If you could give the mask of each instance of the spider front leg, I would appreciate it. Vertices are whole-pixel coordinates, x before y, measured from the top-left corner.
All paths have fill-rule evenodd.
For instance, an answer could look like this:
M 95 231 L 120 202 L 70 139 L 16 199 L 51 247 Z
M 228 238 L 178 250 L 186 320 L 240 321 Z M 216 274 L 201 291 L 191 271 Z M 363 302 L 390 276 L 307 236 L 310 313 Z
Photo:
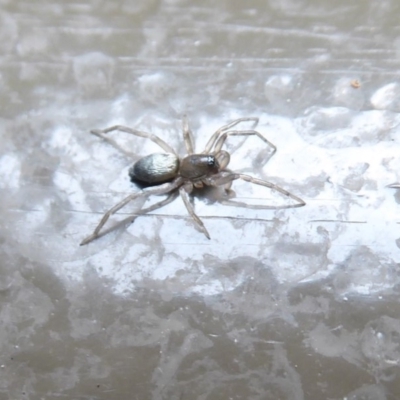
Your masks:
M 200 218 L 196 215 L 192 205 L 189 200 L 188 195 L 193 189 L 193 184 L 189 182 L 185 186 L 181 186 L 179 190 L 182 199 L 188 212 L 195 222 L 198 227 L 204 234 L 210 240 L 210 236 L 206 228 Z
M 183 136 L 186 148 L 188 154 L 193 154 L 194 152 L 194 141 L 192 132 L 189 126 L 188 120 L 186 115 L 184 115 L 183 118 L 182 122 L 183 132 Z
M 275 153 L 277 150 L 276 146 L 262 135 L 262 134 L 257 131 L 253 130 L 241 130 L 237 131 L 227 131 L 222 133 L 216 142 L 214 147 L 213 152 L 217 153 L 220 152 L 228 136 L 256 136 L 266 143 L 271 147 L 272 147 L 272 152 L 269 157 L 268 159 L 272 157 Z
M 159 195 L 166 194 L 172 191 L 178 187 L 182 184 L 182 180 L 178 178 L 171 182 L 163 184 L 155 187 L 150 187 L 134 193 L 128 196 L 105 213 L 97 226 L 94 230 L 93 233 L 83 240 L 80 245 L 85 245 L 103 235 L 100 232 L 103 227 L 111 216 L 121 209 L 131 201 L 143 196 L 148 197 L 151 195 Z M 143 210 L 142 209 L 142 213 L 148 212 L 153 210 L 153 207 L 161 203 L 162 205 L 168 198 L 160 202 Z
M 241 207 L 253 209 L 279 209 L 296 208 L 304 206 L 306 203 L 300 198 L 277 185 L 267 181 L 255 178 L 251 176 L 227 171 L 222 171 L 220 174 L 208 178 L 203 182 L 207 185 L 216 186 L 224 185 L 225 190 L 229 192 L 231 183 L 235 180 L 241 179 L 250 183 L 270 188 L 288 197 L 297 202 L 296 204 L 292 204 L 279 206 L 257 205 L 254 205 L 232 200 L 222 200 L 221 203 L 225 205 Z
M 205 148 L 203 152 L 204 154 L 208 154 L 211 150 L 221 134 L 226 131 L 233 127 L 242 122 L 251 121 L 253 121 L 253 128 L 255 128 L 259 122 L 259 118 L 255 117 L 245 117 L 232 121 L 232 122 L 225 125 L 218 129 L 211 137 L 207 143 Z
M 141 131 L 124 126 L 120 125 L 116 125 L 102 130 L 96 129 L 91 131 L 91 133 L 101 138 L 123 153 L 127 155 L 132 156 L 132 155 L 120 146 L 111 138 L 106 135 L 108 133 L 114 131 L 118 131 L 127 133 L 132 134 L 136 136 L 151 140 L 160 147 L 166 152 L 169 153 L 176 154 L 175 150 L 163 140 L 157 136 L 153 134 Z

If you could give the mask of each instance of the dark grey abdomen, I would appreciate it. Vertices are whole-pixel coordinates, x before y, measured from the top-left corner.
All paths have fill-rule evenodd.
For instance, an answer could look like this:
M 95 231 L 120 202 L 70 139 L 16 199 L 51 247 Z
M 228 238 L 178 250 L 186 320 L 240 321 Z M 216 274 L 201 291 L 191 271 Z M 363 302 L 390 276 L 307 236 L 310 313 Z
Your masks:
M 168 182 L 177 176 L 179 169 L 179 160 L 176 155 L 168 153 L 155 153 L 140 159 L 130 168 L 129 175 L 132 180 L 137 180 L 145 183 L 154 184 Z

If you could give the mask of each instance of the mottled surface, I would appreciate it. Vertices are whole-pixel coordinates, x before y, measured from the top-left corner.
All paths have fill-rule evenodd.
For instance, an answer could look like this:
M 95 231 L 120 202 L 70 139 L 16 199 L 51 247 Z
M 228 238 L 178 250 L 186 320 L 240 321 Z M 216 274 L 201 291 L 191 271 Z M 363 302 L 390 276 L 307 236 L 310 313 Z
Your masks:
M 198 400 L 392 400 L 400 398 L 400 307 L 399 302 L 400 192 L 385 186 L 400 180 L 400 56 L 399 1 L 346 1 L 289 0 L 197 2 L 193 0 L 166 0 L 65 2 L 2 0 L 0 14 L 0 211 L 0 399 Z M 244 116 L 260 116 L 259 131 L 279 148 L 269 160 L 271 149 L 258 138 L 229 140 L 232 168 L 275 183 L 304 199 L 308 205 L 300 209 L 256 211 L 222 206 L 216 201 L 222 193 L 213 191 L 198 195 L 194 203 L 211 236 L 210 242 L 194 227 L 180 199 L 151 216 L 140 217 L 131 225 L 121 227 L 89 245 L 79 248 L 80 241 L 92 231 L 105 211 L 137 188 L 129 181 L 128 170 L 139 157 L 156 150 L 153 144 L 124 134 L 112 135 L 131 158 L 89 133 L 90 129 L 122 124 L 155 133 L 184 154 L 180 120 L 187 113 L 199 149 L 214 131 L 229 120 Z M 235 186 L 236 195 L 246 201 L 283 202 L 268 191 L 244 184 Z M 120 220 L 143 205 L 137 202 L 121 211 Z

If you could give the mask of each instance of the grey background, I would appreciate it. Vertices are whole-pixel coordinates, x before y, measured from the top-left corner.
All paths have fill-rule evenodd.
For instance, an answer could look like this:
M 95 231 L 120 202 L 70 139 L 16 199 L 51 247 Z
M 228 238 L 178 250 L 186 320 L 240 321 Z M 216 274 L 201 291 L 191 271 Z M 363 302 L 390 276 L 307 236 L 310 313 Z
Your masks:
M 2 0 L 0 15 L 0 206 L 2 213 L 0 220 L 0 399 L 202 399 L 391 400 L 400 398 L 399 214 L 400 194 L 385 186 L 399 180 L 400 88 L 398 80 L 400 57 L 399 3 L 395 0 L 346 2 L 342 1 L 293 0 L 196 2 L 192 0 L 150 1 L 30 2 Z M 213 191 L 195 197 L 194 204 L 212 236 L 210 242 L 194 227 L 180 199 L 150 216 L 144 216 L 82 248 L 78 243 L 92 231 L 105 211 L 136 188 L 126 176 L 132 161 L 155 150 L 152 144 L 119 133 L 112 137 L 134 156 L 130 159 L 88 132 L 119 123 L 158 134 L 183 154 L 180 119 L 187 114 L 199 149 L 219 126 L 241 116 L 259 116 L 258 130 L 279 148 L 276 154 L 268 161 L 269 148 L 255 138 L 228 141 L 227 147 L 232 153 L 232 168 L 275 183 L 306 200 L 305 208 L 265 211 L 223 207 L 216 201 L 221 193 Z M 279 205 L 285 200 L 247 185 L 236 185 L 237 197 Z M 121 211 L 120 220 L 143 205 L 138 201 Z

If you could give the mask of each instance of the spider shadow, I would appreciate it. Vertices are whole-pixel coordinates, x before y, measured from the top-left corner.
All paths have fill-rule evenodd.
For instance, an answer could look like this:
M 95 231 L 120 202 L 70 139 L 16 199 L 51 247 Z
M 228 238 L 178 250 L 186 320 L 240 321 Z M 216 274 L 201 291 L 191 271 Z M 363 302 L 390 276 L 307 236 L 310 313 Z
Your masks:
M 235 197 L 235 193 L 232 189 L 228 192 L 221 186 L 203 186 L 202 188 L 198 188 L 194 187 L 192 192 L 189 195 L 190 200 L 193 205 L 195 198 L 203 202 L 208 205 L 213 205 L 219 203 L 223 200 L 231 199 Z M 145 189 L 149 187 L 157 186 L 157 184 L 151 184 L 144 182 L 138 180 L 134 178 L 130 178 L 131 183 L 134 185 L 134 189 L 139 190 Z
M 215 203 L 219 203 L 223 200 L 226 200 L 235 197 L 235 194 L 231 189 L 228 194 L 223 187 L 219 186 L 205 186 L 202 188 L 194 188 L 190 196 L 192 204 L 196 198 L 202 201 L 208 205 L 214 205 Z

